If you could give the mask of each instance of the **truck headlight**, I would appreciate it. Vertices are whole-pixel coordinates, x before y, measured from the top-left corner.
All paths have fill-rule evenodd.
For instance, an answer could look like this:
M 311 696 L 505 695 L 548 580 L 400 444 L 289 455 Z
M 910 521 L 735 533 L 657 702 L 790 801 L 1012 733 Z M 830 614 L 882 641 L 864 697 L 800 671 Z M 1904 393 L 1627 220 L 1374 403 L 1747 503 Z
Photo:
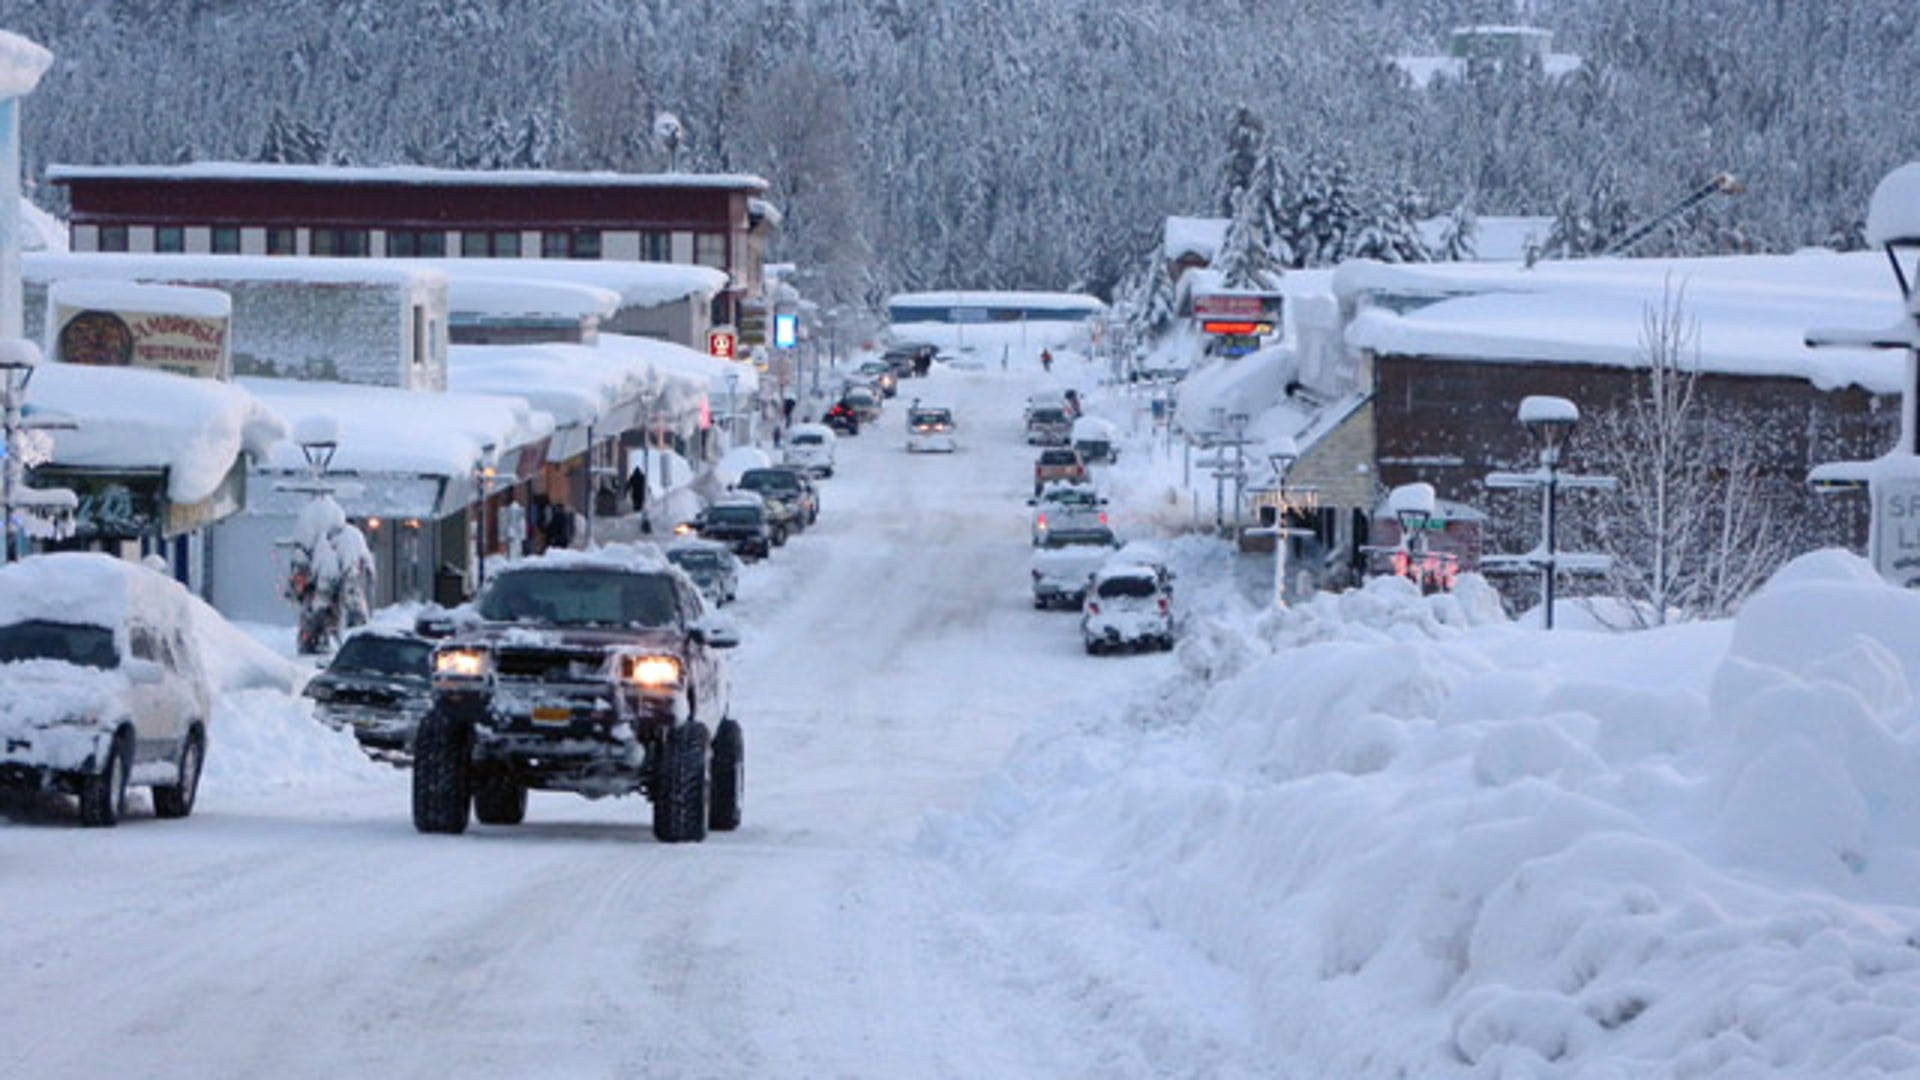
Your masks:
M 682 675 L 682 665 L 678 659 L 672 656 L 649 655 L 630 657 L 627 662 L 626 678 L 644 689 L 669 689 L 679 686 Z
M 490 669 L 490 655 L 486 650 L 470 648 L 449 648 L 436 652 L 433 659 L 435 675 L 442 676 L 476 678 L 486 675 Z

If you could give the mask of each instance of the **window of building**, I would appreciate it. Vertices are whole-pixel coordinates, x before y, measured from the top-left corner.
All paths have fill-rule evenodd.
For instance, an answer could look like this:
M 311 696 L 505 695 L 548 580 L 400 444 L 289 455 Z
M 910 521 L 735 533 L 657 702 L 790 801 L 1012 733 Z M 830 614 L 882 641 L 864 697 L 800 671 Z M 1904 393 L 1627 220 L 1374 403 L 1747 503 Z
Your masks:
M 181 253 L 185 251 L 184 236 L 184 229 L 178 226 L 161 226 L 155 228 L 155 251 L 161 253 Z
M 542 249 L 541 254 L 543 259 L 560 259 L 568 257 L 572 237 L 566 232 L 549 230 L 542 234 Z
M 661 232 L 641 232 L 640 237 L 640 256 L 641 261 L 666 262 L 671 260 L 669 233 Z
M 438 259 L 447 254 L 447 235 L 436 229 L 395 229 L 386 235 L 386 254 L 397 259 Z
M 584 260 L 596 260 L 602 258 L 601 235 L 598 230 L 578 230 L 571 235 L 571 247 L 569 253 L 570 258 Z
M 315 228 L 310 233 L 310 254 L 316 257 L 365 257 L 370 249 L 370 234 L 368 230 L 353 229 Z
M 694 238 L 694 264 L 720 269 L 726 269 L 726 236 L 720 233 L 695 233 Z
M 296 255 L 298 251 L 297 238 L 297 229 L 290 227 L 271 227 L 266 230 L 266 253 L 271 256 L 287 256 Z
M 521 254 L 521 235 L 516 231 L 497 231 L 492 234 L 493 258 L 518 258 Z
M 210 239 L 210 251 L 215 254 L 239 254 L 241 250 L 241 234 L 238 226 L 217 226 L 212 228 Z
M 488 233 L 474 230 L 462 231 L 461 238 L 461 257 L 478 258 L 488 257 L 491 253 Z
M 102 252 L 127 252 L 129 248 L 128 228 L 123 225 L 108 225 L 100 227 L 99 234 L 98 250 Z

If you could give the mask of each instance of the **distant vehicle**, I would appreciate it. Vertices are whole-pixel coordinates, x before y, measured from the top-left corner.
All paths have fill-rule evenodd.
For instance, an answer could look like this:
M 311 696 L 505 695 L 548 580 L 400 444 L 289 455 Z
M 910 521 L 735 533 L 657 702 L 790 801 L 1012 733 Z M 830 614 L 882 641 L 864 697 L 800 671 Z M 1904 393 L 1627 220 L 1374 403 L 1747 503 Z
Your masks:
M 804 474 L 793 468 L 780 466 L 750 469 L 741 475 L 736 485 L 737 490 L 756 493 L 765 500 L 776 522 L 784 520 L 790 531 L 801 531 L 818 520 L 819 506 L 815 490 Z
M 1114 424 L 1100 417 L 1081 416 L 1073 421 L 1069 443 L 1088 463 L 1109 463 L 1117 459 L 1119 448 L 1117 444 L 1118 430 Z
M 731 603 L 737 596 L 740 562 L 725 543 L 695 538 L 684 538 L 672 542 L 664 551 L 666 558 L 690 577 L 707 600 L 716 607 Z
M 878 419 L 881 411 L 881 400 L 878 394 L 867 386 L 855 385 L 847 388 L 842 395 L 840 403 L 850 407 L 861 424 L 870 423 Z
M 956 424 L 949 408 L 916 405 L 909 410 L 906 447 L 909 452 L 953 452 L 957 451 Z
M 699 538 L 721 542 L 744 559 L 766 558 L 773 548 L 786 542 L 785 526 L 774 522 L 763 499 L 753 493 L 740 493 L 722 497 L 703 510 L 693 522 Z
M 858 412 L 846 400 L 841 400 L 828 409 L 823 418 L 823 423 L 832 431 L 848 435 L 858 435 L 861 421 Z
M 1078 452 L 1069 447 L 1043 449 L 1036 460 L 1034 467 L 1033 480 L 1034 491 L 1037 496 L 1047 484 L 1058 481 L 1085 483 L 1089 477 L 1085 464 Z
M 1174 622 L 1171 606 L 1171 594 L 1161 568 L 1113 560 L 1094 572 L 1083 600 L 1081 627 L 1085 649 L 1089 656 L 1119 650 L 1149 648 L 1170 651 L 1174 642 Z
M 900 377 L 921 377 L 927 375 L 938 351 L 936 347 L 928 344 L 908 344 L 891 347 L 881 357 Z
M 832 477 L 835 466 L 835 433 L 829 425 L 804 423 L 794 425 L 787 437 L 783 460 L 787 465 L 803 469 L 815 476 Z
M 740 724 L 732 718 L 725 651 L 739 643 L 731 628 L 710 617 L 695 587 L 649 547 L 605 547 L 589 553 L 569 551 L 518 562 L 495 575 L 432 658 L 433 703 L 415 733 L 411 819 L 420 833 L 458 834 L 474 816 L 487 825 L 515 826 L 525 821 L 529 789 L 571 792 L 592 798 L 640 793 L 652 804 L 652 833 L 663 843 L 699 842 L 741 824 L 745 752 Z
M 1027 501 L 1034 509 L 1031 530 L 1031 540 L 1034 545 L 1042 544 L 1053 529 L 1071 530 L 1088 527 L 1104 527 L 1108 525 L 1105 508 L 1107 500 L 1090 485 L 1060 481 L 1045 485 L 1039 495 Z
M 1103 526 L 1050 530 L 1044 541 L 1034 552 L 1031 567 L 1032 589 L 1034 608 L 1041 609 L 1078 606 L 1083 601 L 1091 575 L 1101 567 L 1112 554 L 1117 543 L 1111 530 Z
M 1062 405 L 1054 404 L 1037 404 L 1029 406 L 1026 412 L 1026 441 L 1031 445 L 1055 446 L 1066 445 L 1070 442 L 1072 420 Z
M 124 816 L 129 785 L 150 786 L 156 817 L 184 818 L 194 807 L 207 745 L 212 694 L 194 630 L 194 598 L 177 582 L 138 564 L 100 554 L 66 553 L 31 557 L 0 568 L 0 784 L 77 794 L 82 826 L 112 827 Z
M 898 390 L 898 373 L 882 359 L 862 361 L 856 369 L 856 374 L 871 384 L 885 397 L 894 397 Z
M 347 637 L 323 671 L 307 682 L 303 694 L 315 702 L 315 718 L 335 729 L 351 732 L 370 757 L 399 764 L 410 760 L 411 743 L 419 719 L 431 705 L 430 660 L 434 642 L 415 633 L 400 630 L 364 628 Z

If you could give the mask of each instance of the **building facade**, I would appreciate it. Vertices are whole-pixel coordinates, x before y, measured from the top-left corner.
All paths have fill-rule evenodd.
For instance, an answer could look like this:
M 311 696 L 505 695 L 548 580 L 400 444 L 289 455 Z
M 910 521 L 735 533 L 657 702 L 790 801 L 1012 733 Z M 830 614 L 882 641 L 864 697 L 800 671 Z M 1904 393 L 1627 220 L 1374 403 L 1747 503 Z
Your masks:
M 69 192 L 69 243 L 74 252 L 402 258 L 524 258 L 661 262 L 705 266 L 727 274 L 726 288 L 713 299 L 712 323 L 735 326 L 744 307 L 761 301 L 764 244 L 779 216 L 761 199 L 769 184 L 756 176 L 721 174 L 629 174 L 516 171 L 470 171 L 398 166 L 365 168 L 232 163 L 196 163 L 178 166 L 50 166 L 47 178 Z

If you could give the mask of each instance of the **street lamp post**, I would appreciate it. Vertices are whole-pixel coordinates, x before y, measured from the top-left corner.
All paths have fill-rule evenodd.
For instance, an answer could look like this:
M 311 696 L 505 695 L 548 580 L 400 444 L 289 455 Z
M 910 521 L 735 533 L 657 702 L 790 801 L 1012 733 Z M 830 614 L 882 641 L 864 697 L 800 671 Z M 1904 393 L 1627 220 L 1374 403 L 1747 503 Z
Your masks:
M 1560 471 L 1562 449 L 1579 419 L 1578 407 L 1564 398 L 1535 395 L 1522 399 L 1517 419 L 1537 444 L 1539 468 L 1529 473 L 1491 473 L 1485 481 L 1489 488 L 1540 488 L 1542 492 L 1542 540 L 1537 550 L 1525 555 L 1508 557 L 1494 556 L 1482 561 L 1488 569 L 1534 568 L 1540 572 L 1544 628 L 1553 629 L 1557 576 L 1561 570 L 1605 571 L 1607 557 L 1595 555 L 1562 556 L 1557 545 L 1557 497 L 1561 488 L 1611 490 L 1617 483 L 1612 476 L 1569 476 Z
M 1292 532 L 1288 521 L 1287 474 L 1300 455 L 1292 437 L 1282 436 L 1280 440 L 1271 445 L 1267 456 L 1274 472 L 1276 496 L 1275 521 L 1275 563 L 1274 590 L 1275 606 L 1286 606 L 1286 582 L 1288 573 L 1289 542 Z
M 0 538 L 0 563 L 12 562 L 15 558 L 17 532 L 14 518 L 17 493 L 22 480 L 21 453 L 23 449 L 17 436 L 21 426 L 21 407 L 27 386 L 40 359 L 39 350 L 32 342 L 19 338 L 0 343 L 0 407 L 3 411 L 0 450 L 5 460 L 0 462 L 0 527 L 4 527 L 4 536 Z
M 476 464 L 476 479 L 479 486 L 478 517 L 475 530 L 476 576 L 476 595 L 485 583 L 485 557 L 488 549 L 487 532 L 491 486 L 495 473 L 495 444 L 487 443 L 482 446 L 481 455 Z

